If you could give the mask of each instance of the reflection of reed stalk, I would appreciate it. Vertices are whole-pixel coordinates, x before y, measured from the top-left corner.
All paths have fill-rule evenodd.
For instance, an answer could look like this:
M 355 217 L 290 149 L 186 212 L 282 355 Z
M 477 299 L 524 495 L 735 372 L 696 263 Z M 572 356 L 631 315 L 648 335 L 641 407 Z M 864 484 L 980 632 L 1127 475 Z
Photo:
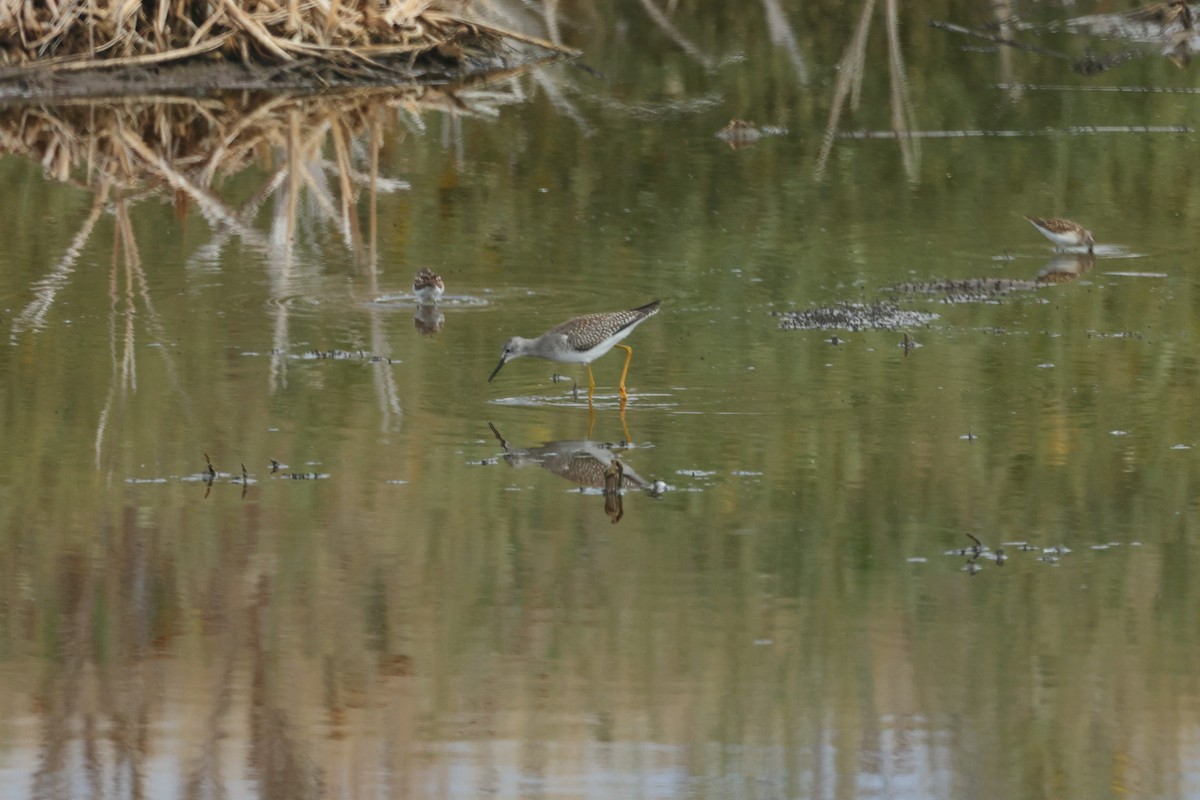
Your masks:
M 680 49 L 694 58 L 707 69 L 712 70 L 715 65 L 715 60 L 704 52 L 681 32 L 671 21 L 667 15 L 654 4 L 653 0 L 640 0 L 648 16 Z
M 814 172 L 814 179 L 819 181 L 824 178 L 829 158 L 838 135 L 840 118 L 848 101 L 851 111 L 858 110 L 865 68 L 866 45 L 876 0 L 865 0 L 857 25 L 840 63 L 829 117 Z M 919 176 L 919 147 L 911 135 L 915 125 L 911 97 L 909 93 L 899 38 L 898 14 L 895 0 L 886 0 L 885 22 L 889 59 L 890 98 L 893 131 L 900 145 L 902 160 L 910 182 L 916 182 Z
M 374 277 L 378 223 L 376 205 L 379 194 L 408 187 L 404 182 L 378 176 L 383 115 L 401 109 L 415 114 L 426 108 L 454 108 L 455 117 L 476 107 L 471 81 L 456 87 L 415 87 L 353 92 L 316 98 L 276 96 L 243 104 L 191 98 L 163 98 L 151 103 L 75 101 L 56 106 L 13 108 L 0 111 L 0 149 L 41 162 L 56 179 L 94 189 L 92 210 L 58 264 L 35 286 L 34 299 L 12 323 L 13 336 L 41 327 L 104 210 L 110 207 L 115 219 L 110 293 L 112 377 L 97 423 L 94 446 L 97 469 L 102 465 L 105 438 L 115 409 L 122 407 L 125 394 L 137 391 L 136 330 L 139 303 L 153 339 L 163 343 L 171 338 L 154 308 L 130 216 L 131 206 L 141 197 L 170 190 L 183 214 L 194 206 L 213 228 L 213 238 L 195 256 L 211 264 L 234 235 L 263 254 L 270 275 L 275 321 L 268 382 L 271 393 L 285 386 L 290 332 L 287 298 L 294 294 L 293 246 L 305 208 L 336 227 L 347 248 L 369 263 Z M 265 159 L 279 162 L 267 170 L 258 188 L 239 207 L 229 203 L 213 188 L 216 180 Z M 398 390 L 387 364 L 375 365 L 375 378 L 385 429 L 401 414 Z M 160 347 L 171 384 L 190 418 L 190 403 L 168 348 Z M 363 185 L 368 189 L 370 222 L 366 244 L 355 212 Z M 263 204 L 273 197 L 276 201 L 269 236 L 253 226 Z M 370 131 L 369 161 L 356 169 L 353 140 Z M 380 319 L 372 320 L 372 341 L 376 352 L 385 352 L 387 339 Z M 491 91 L 481 103 L 504 102 L 505 96 Z M 323 158 L 327 141 L 332 143 L 333 161 Z
M 920 142 L 910 136 L 914 126 L 914 114 L 900 46 L 898 17 L 896 0 L 886 0 L 886 26 L 889 60 L 890 97 L 893 127 L 897 134 L 904 168 L 910 182 L 916 183 L 919 175 Z
M 796 37 L 780 4 L 780 0 L 762 0 L 771 39 L 773 43 L 784 47 L 796 73 L 798 81 L 803 85 L 807 85 L 809 81 L 809 75 L 807 66 L 802 54 Z

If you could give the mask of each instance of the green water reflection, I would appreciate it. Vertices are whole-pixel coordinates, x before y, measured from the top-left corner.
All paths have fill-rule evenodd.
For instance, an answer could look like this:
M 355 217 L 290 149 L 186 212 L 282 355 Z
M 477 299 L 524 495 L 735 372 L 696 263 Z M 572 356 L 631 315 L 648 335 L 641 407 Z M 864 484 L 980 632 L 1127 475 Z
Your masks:
M 105 110 L 3 110 L 6 246 L 0 254 L 0 719 L 0 797 L 594 797 L 1186 797 L 1197 792 L 1197 513 L 1198 282 L 1194 72 L 1157 52 L 1087 77 L 1062 60 L 970 41 L 927 26 L 929 16 L 984 30 L 992 21 L 1059 53 L 1122 52 L 1125 43 L 1022 27 L 1062 19 L 1057 4 L 1035 4 L 1017 21 L 959 2 L 920 9 L 817 3 L 795 9 L 767 0 L 753 7 L 566 3 L 551 20 L 599 75 L 564 64 L 478 89 L 456 104 L 426 97 L 289 100 L 200 153 L 148 169 L 140 159 L 166 133 Z M 595 420 L 571 388 L 583 370 L 531 359 L 485 383 L 506 338 L 534 335 L 577 313 L 633 307 L 657 296 L 664 310 L 634 333 L 626 414 L 616 400 L 621 354 L 598 361 Z M 778 312 L 883 299 L 939 315 L 925 327 L 891 331 L 780 331 Z M 1057 255 L 1020 215 L 1069 216 L 1097 235 L 1094 263 Z M 963 302 L 890 287 L 948 280 L 1020 283 L 1013 291 Z M 427 265 L 444 275 L 448 292 L 436 310 L 419 311 L 409 296 L 412 274 Z M 736 149 L 715 136 L 734 116 L 787 130 Z M 238 111 L 172 105 L 174 131 L 264 108 L 261 99 Z M 619 516 L 593 473 L 615 457 L 629 470 Z M 968 533 L 1009 558 L 967 571 Z M 837 122 L 839 76 L 861 60 L 861 87 L 846 84 Z M 555 469 L 584 452 L 588 476 Z M 903 128 L 909 139 L 841 138 Z M 88 154 L 127 153 L 89 173 Z M 1014 135 L 916 138 L 934 131 Z

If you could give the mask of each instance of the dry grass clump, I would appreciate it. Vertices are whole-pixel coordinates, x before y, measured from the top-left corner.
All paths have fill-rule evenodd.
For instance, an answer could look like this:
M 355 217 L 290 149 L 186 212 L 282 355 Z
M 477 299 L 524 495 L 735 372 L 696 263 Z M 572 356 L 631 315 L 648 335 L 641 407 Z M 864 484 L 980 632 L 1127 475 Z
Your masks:
M 563 48 L 466 18 L 466 0 L 175 0 L 0 0 L 0 65 L 69 69 L 139 66 L 193 61 L 201 57 L 252 66 L 321 64 L 350 70 L 351 78 L 370 71 L 389 72 L 427 57 L 456 63 L 474 55 L 494 55 L 504 41 L 521 41 L 562 52 Z

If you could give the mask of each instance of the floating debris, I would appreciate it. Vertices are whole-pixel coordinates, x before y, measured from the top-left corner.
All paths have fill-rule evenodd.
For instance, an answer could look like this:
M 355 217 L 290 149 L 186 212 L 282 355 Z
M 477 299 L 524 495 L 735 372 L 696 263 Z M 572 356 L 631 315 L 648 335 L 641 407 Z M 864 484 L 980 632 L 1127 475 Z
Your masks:
M 970 278 L 968 279 L 950 279 L 921 282 L 902 283 L 888 288 L 887 291 L 903 294 L 940 295 L 939 302 L 950 304 L 974 302 L 994 302 L 999 298 L 1016 291 L 1028 291 L 1037 289 L 1044 285 L 1036 280 L 989 278 Z
M 856 331 L 873 329 L 892 330 L 903 328 L 924 326 L 939 318 L 938 314 L 904 309 L 888 303 L 878 302 L 870 304 L 843 303 L 832 307 L 824 307 L 788 312 L 772 312 L 772 316 L 780 316 L 780 330 L 842 329 Z
M 1138 332 L 1131 332 L 1127 331 L 1106 333 L 1092 330 L 1087 331 L 1087 338 L 1098 338 L 1102 339 L 1109 338 L 1122 339 L 1126 338 L 1131 339 L 1143 340 L 1143 335 Z
M 391 364 L 400 363 L 399 360 L 383 356 L 374 355 L 362 350 L 354 351 L 346 351 L 338 349 L 324 351 L 315 349 L 306 353 L 302 358 L 321 360 L 355 360 L 376 363 L 384 363 Z
M 983 562 L 990 562 L 998 566 L 1004 566 L 1014 558 L 1022 559 L 1007 552 L 1005 548 L 1011 548 L 1022 553 L 1035 553 L 1037 562 L 1057 565 L 1062 557 L 1073 551 L 1065 545 L 1040 547 L 1023 540 L 1004 541 L 1001 546 L 993 550 L 972 534 L 966 533 L 972 544 L 966 547 L 955 548 L 944 551 L 944 555 L 966 559 L 961 569 L 973 576 L 982 570 Z M 1104 550 L 1120 546 L 1120 542 L 1109 542 L 1105 544 L 1090 545 L 1092 550 Z M 924 563 L 927 559 L 918 555 L 905 560 L 910 563 Z

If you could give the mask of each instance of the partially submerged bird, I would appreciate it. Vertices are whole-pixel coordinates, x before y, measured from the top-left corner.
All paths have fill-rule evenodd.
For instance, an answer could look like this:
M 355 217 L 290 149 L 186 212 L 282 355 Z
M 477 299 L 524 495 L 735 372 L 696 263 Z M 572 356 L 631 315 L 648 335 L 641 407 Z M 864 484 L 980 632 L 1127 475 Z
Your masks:
M 589 364 L 604 355 L 615 346 L 626 350 L 627 354 L 619 385 L 619 392 L 623 401 L 627 399 L 625 380 L 632 355 L 632 348 L 618 343 L 629 335 L 637 325 L 657 313 L 661 304 L 658 299 L 649 304 L 626 311 L 595 313 L 576 317 L 558 325 L 536 338 L 529 339 L 518 336 L 512 338 L 504 345 L 499 362 L 489 377 L 489 383 L 508 361 L 521 357 L 534 356 L 561 363 L 581 363 L 586 364 L 589 378 L 589 405 L 594 393 L 595 383 Z
M 442 277 L 428 268 L 423 268 L 416 273 L 413 282 L 413 290 L 419 304 L 434 304 L 444 294 L 444 283 Z
M 1041 218 L 1024 216 L 1040 233 L 1053 242 L 1061 249 L 1086 246 L 1087 252 L 1093 253 L 1094 241 L 1092 233 L 1079 224 L 1066 219 L 1052 218 Z

